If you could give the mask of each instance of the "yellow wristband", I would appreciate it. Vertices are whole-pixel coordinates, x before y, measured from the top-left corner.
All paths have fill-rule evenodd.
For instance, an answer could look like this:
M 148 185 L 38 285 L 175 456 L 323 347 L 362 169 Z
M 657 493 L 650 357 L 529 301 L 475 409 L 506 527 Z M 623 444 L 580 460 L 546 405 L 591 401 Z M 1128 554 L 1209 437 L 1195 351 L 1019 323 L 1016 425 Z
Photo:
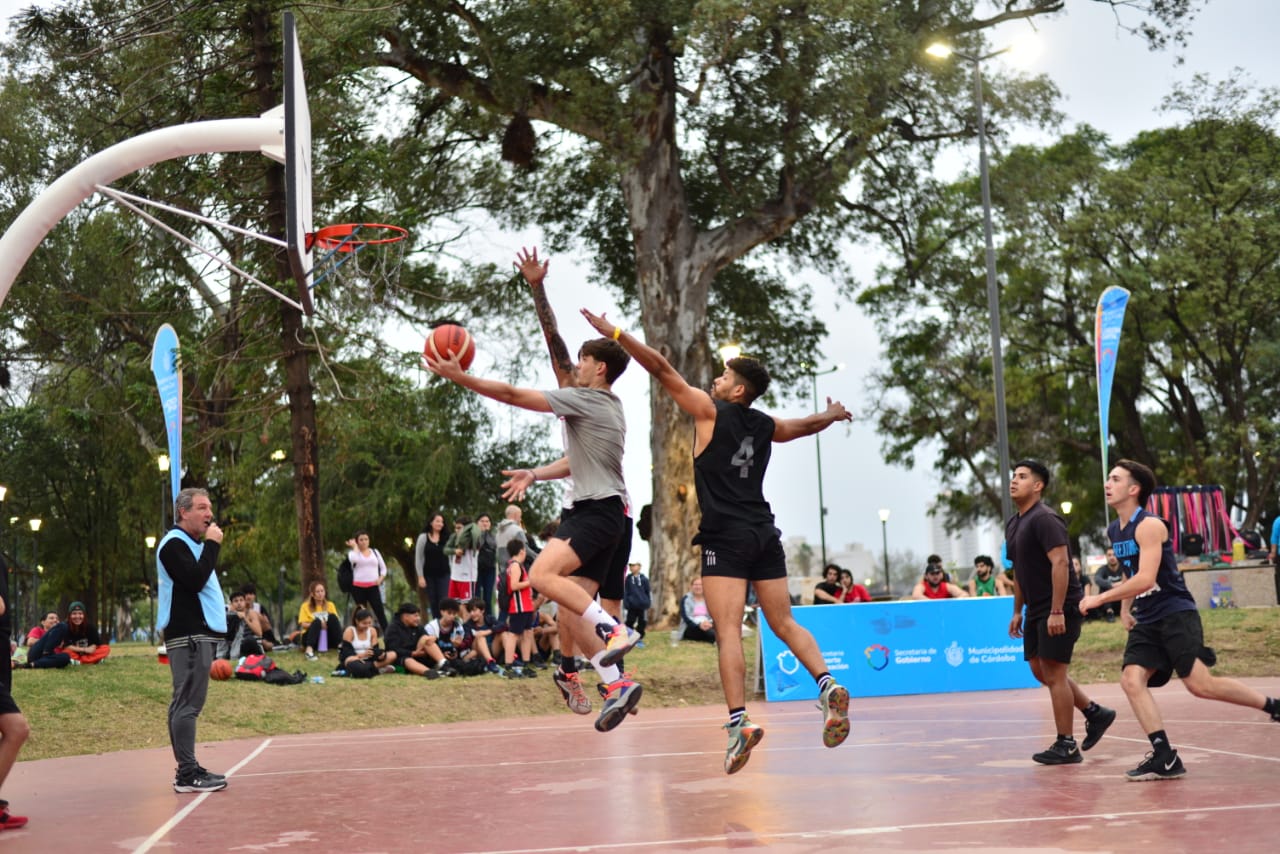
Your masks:
M 613 340 L 618 341 L 623 331 L 619 326 L 615 326 L 612 336 Z

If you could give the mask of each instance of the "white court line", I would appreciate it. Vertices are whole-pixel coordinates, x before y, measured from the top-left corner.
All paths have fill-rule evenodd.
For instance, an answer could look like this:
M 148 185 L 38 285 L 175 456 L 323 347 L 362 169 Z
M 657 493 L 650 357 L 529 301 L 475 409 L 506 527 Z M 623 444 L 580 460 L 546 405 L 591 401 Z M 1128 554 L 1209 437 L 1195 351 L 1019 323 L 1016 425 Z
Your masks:
M 200 794 L 185 807 L 172 817 L 134 850 L 134 854 L 144 854 L 149 851 L 166 835 L 192 812 L 207 798 L 216 793 L 212 792 L 205 792 Z M 236 771 L 243 767 L 262 752 L 272 741 L 268 738 L 245 758 L 230 769 L 226 776 L 230 779 Z
M 815 830 L 754 834 L 748 832 L 662 840 L 576 845 L 533 849 L 529 848 L 470 852 L 470 854 L 553 854 L 557 852 L 580 852 L 603 851 L 627 848 L 648 848 L 667 847 L 683 849 L 693 846 L 740 841 L 749 834 L 755 844 L 796 839 L 835 839 L 936 829 L 992 826 L 1028 823 L 1106 821 L 1127 818 L 1182 815 L 1249 810 L 1274 810 L 1280 807 L 1280 803 L 1262 803 L 1209 807 L 1190 807 L 1182 809 L 1153 810 L 1050 816 L 1033 816 L 1014 818 L 926 823 L 832 830 Z
M 1176 746 L 1176 751 L 1191 751 L 1224 755 L 1247 759 L 1276 762 L 1280 762 L 1280 756 L 1267 756 L 1198 746 L 1187 743 L 1181 743 Z M 1137 744 L 1149 745 L 1150 743 L 1147 739 L 1112 736 L 1108 740 L 1131 742 Z

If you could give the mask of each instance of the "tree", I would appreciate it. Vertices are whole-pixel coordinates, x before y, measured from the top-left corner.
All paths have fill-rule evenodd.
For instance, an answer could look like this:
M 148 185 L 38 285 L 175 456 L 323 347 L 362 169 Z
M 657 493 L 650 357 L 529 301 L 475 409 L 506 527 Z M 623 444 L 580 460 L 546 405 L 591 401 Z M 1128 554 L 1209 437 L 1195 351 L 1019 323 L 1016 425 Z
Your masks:
M 1131 457 L 1152 466 L 1165 483 L 1221 484 L 1251 528 L 1265 509 L 1258 497 L 1272 494 L 1280 468 L 1274 419 L 1280 375 L 1277 316 L 1270 308 L 1280 292 L 1280 220 L 1277 214 L 1280 143 L 1273 120 L 1280 92 L 1251 93 L 1236 79 L 1214 86 L 1199 78 L 1170 95 L 1165 108 L 1183 121 L 1116 146 L 1086 127 L 1045 148 L 1017 148 L 996 165 L 992 180 L 999 223 L 998 256 L 1008 343 L 1006 377 L 1011 443 L 1016 456 L 1040 456 L 1055 465 L 1054 500 L 1073 501 L 1072 533 L 1096 533 L 1103 519 L 1092 329 L 1096 297 L 1109 284 L 1131 290 L 1114 391 L 1109 458 Z M 877 377 L 884 399 L 880 420 L 892 460 L 907 461 L 918 442 L 939 441 L 938 471 L 947 479 L 967 478 L 969 491 L 955 490 L 950 507 L 954 519 L 995 515 L 1004 478 L 995 469 L 990 438 L 994 434 L 979 234 L 980 218 L 975 181 L 969 179 L 936 189 L 930 202 L 904 212 L 893 235 L 912 234 L 906 258 L 862 297 L 886 339 L 887 364 Z
M 473 130 L 478 169 L 467 179 L 497 216 L 516 224 L 540 224 L 559 249 L 578 242 L 590 248 L 599 278 L 638 316 L 645 335 L 692 384 L 706 384 L 713 373 L 713 345 L 733 335 L 749 353 L 761 353 L 783 382 L 799 377 L 826 329 L 809 309 L 809 293 L 777 271 L 779 261 L 805 265 L 850 287 L 838 249 L 855 218 L 874 215 L 905 184 L 912 185 L 939 145 L 968 133 L 968 74 L 922 67 L 919 52 L 933 38 L 948 37 L 980 53 L 986 32 L 999 23 L 1059 12 L 1064 3 L 1033 0 L 1003 4 L 986 17 L 974 17 L 975 3 L 964 0 L 870 4 L 844 0 L 786 4 L 763 1 L 632 3 L 578 0 L 508 3 L 427 0 L 405 4 L 396 26 L 378 31 L 385 44 L 375 61 L 415 77 L 424 87 L 410 95 L 418 123 L 445 112 Z M 688 545 L 698 520 L 677 498 L 692 482 L 691 435 L 686 419 L 664 394 L 652 394 L 653 563 L 658 612 L 671 614 L 697 563 Z M 1050 88 L 1041 82 L 1003 83 L 994 102 L 995 120 L 1044 115 Z M 1146 34 L 1152 42 L 1178 36 L 1195 3 L 1156 1 L 1142 4 Z M 492 165 L 498 147 L 514 168 L 505 174 Z

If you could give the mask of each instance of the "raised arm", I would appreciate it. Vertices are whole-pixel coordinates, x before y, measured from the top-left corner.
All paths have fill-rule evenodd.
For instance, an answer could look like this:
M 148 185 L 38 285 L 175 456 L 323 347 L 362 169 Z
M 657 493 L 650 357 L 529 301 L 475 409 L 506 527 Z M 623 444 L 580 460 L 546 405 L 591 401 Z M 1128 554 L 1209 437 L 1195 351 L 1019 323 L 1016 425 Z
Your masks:
M 580 312 L 600 334 L 613 338 L 646 370 L 655 377 L 682 410 L 694 417 L 696 421 L 714 423 L 716 413 L 714 403 L 707 391 L 692 387 L 659 352 L 607 320 L 603 315 L 596 316 L 585 308 Z
M 784 442 L 820 432 L 838 421 L 852 421 L 852 416 L 841 403 L 827 397 L 827 408 L 824 412 L 811 414 L 802 418 L 788 419 L 774 418 L 775 422 L 774 442 Z
M 536 247 L 531 251 L 522 248 L 517 255 L 516 267 L 529 285 L 536 313 L 550 354 L 552 367 L 557 379 L 558 385 L 562 388 L 576 385 L 576 378 L 573 371 L 573 360 L 563 339 L 558 330 L 558 323 L 548 301 L 543 283 L 549 266 L 549 260 L 539 261 Z
M 531 389 L 518 388 L 508 383 L 472 376 L 463 370 L 460 363 L 461 353 L 456 353 L 448 359 L 434 359 L 429 353 L 424 353 L 422 358 L 425 366 L 435 374 L 492 399 L 531 411 L 549 413 L 553 411 L 543 392 Z

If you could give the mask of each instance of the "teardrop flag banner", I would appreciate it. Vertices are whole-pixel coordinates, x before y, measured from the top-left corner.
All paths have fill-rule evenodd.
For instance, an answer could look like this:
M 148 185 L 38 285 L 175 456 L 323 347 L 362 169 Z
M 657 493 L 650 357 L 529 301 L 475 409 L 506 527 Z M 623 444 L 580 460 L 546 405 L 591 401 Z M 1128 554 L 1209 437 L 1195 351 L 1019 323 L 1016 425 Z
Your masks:
M 179 346 L 176 331 L 168 324 L 163 324 L 156 333 L 151 360 L 151 368 L 155 377 L 164 415 L 169 449 L 171 490 L 170 497 L 171 509 L 180 489 L 182 466 L 182 380 L 179 362 Z
M 1098 300 L 1095 325 L 1095 347 L 1102 470 L 1104 484 L 1109 472 L 1109 409 L 1115 369 L 1126 307 L 1131 292 L 1119 286 L 1112 286 L 1105 289 Z

